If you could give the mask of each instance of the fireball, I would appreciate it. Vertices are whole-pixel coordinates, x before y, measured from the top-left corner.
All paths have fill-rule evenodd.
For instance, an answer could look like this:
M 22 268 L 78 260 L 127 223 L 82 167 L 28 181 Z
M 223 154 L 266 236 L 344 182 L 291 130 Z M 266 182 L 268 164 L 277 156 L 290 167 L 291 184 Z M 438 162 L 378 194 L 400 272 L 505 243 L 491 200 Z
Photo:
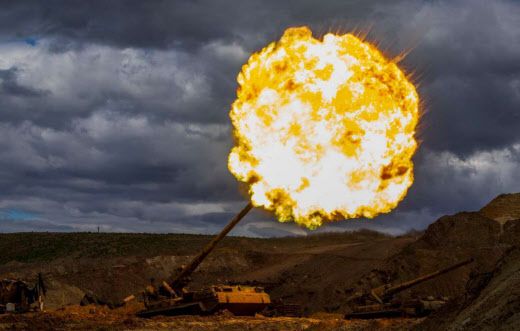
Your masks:
M 238 75 L 239 88 L 230 113 L 235 141 L 228 160 L 229 171 L 240 181 L 247 183 L 253 205 L 273 211 L 281 222 L 292 221 L 313 229 L 327 222 L 361 217 L 372 218 L 379 214 L 391 211 L 405 196 L 414 179 L 412 158 L 417 147 L 415 135 L 419 114 L 419 98 L 414 86 L 395 63 L 385 58 L 377 48 L 351 34 L 338 35 L 329 33 L 321 40 L 314 38 L 308 27 L 288 28 L 280 39 L 251 56 Z

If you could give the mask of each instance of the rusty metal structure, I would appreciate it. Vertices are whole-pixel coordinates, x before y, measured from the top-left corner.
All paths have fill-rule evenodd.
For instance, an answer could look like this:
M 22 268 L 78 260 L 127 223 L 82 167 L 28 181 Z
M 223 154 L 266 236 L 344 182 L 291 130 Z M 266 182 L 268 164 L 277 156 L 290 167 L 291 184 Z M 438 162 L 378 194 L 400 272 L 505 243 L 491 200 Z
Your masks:
M 361 318 L 365 319 L 382 317 L 405 316 L 424 316 L 439 308 L 449 300 L 445 297 L 435 298 L 431 296 L 424 298 L 419 298 L 407 300 L 399 300 L 394 298 L 395 295 L 405 290 L 471 263 L 475 260 L 471 258 L 436 271 L 402 283 L 397 285 L 387 284 L 374 288 L 364 292 L 358 292 L 347 299 L 347 303 L 352 303 L 351 307 L 352 311 L 346 314 L 344 318 Z
M 228 234 L 253 207 L 250 202 L 223 228 L 221 232 L 217 235 L 194 257 L 188 265 L 184 266 L 176 276 L 161 282 L 158 286 L 152 284 L 146 288 L 143 294 L 145 309 L 137 314 L 141 317 L 151 317 L 157 315 L 175 315 L 196 314 L 200 315 L 211 314 L 225 309 L 236 315 L 252 315 L 265 309 L 271 302 L 269 295 L 261 287 L 236 285 L 232 286 L 224 285 L 213 285 L 206 289 L 195 291 L 188 290 L 186 286 L 190 281 L 190 276 L 223 238 Z M 133 295 L 124 299 L 124 303 L 137 298 Z
M 38 274 L 37 280 L 33 286 L 30 286 L 27 282 L 17 279 L 4 279 L 0 280 L 0 313 L 21 313 L 31 311 L 43 311 L 44 297 L 46 293 L 46 288 L 41 274 Z

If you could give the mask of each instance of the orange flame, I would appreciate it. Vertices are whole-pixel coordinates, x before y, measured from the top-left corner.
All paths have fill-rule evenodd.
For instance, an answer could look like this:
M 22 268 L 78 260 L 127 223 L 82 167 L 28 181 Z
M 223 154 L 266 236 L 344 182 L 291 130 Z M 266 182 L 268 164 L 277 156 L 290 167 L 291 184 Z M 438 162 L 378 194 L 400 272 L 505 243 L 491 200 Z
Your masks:
M 326 34 L 322 41 L 312 37 L 312 32 L 307 27 L 287 28 L 280 41 L 272 43 L 258 53 L 253 54 L 238 76 L 239 89 L 230 113 L 236 144 L 231 151 L 228 162 L 229 171 L 239 180 L 248 183 L 253 204 L 274 212 L 280 221 L 293 221 L 313 229 L 327 221 L 360 217 L 372 217 L 392 210 L 404 197 L 413 180 L 413 164 L 411 159 L 417 147 L 414 137 L 419 115 L 418 108 L 419 98 L 415 88 L 396 64 L 388 60 L 372 45 L 350 34 L 340 35 Z

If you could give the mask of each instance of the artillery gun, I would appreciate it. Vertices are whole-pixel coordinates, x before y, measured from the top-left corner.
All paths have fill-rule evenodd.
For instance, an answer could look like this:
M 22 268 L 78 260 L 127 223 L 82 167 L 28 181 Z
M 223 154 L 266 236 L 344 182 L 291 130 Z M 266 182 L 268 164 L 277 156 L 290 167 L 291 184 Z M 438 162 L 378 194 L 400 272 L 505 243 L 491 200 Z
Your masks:
M 387 284 L 374 288 L 364 292 L 359 292 L 348 298 L 347 303 L 353 303 L 352 311 L 346 314 L 345 319 L 356 318 L 366 319 L 384 317 L 409 316 L 425 316 L 444 305 L 449 300 L 445 297 L 438 298 L 430 297 L 405 300 L 400 300 L 393 298 L 396 294 L 424 282 L 466 265 L 475 260 L 471 258 L 450 266 L 405 282 L 397 285 Z
M 0 314 L 7 312 L 16 312 L 20 313 L 27 312 L 31 310 L 38 311 L 42 311 L 44 302 L 43 299 L 46 293 L 46 288 L 41 274 L 39 274 L 35 283 L 32 287 L 26 282 L 18 279 L 4 279 L 0 280 Z
M 236 225 L 252 208 L 251 202 L 235 216 L 218 235 L 213 238 L 192 260 L 188 265 L 184 266 L 176 276 L 161 282 L 159 286 L 152 284 L 142 293 L 145 309 L 136 314 L 141 317 L 150 317 L 158 315 L 178 315 L 195 314 L 200 315 L 211 314 L 226 309 L 236 315 L 252 315 L 265 309 L 271 302 L 270 297 L 262 287 L 255 286 L 227 285 L 214 285 L 202 290 L 194 291 L 187 290 L 186 286 L 190 281 L 190 276 L 215 247 Z M 125 303 L 135 299 L 134 294 L 124 299 Z

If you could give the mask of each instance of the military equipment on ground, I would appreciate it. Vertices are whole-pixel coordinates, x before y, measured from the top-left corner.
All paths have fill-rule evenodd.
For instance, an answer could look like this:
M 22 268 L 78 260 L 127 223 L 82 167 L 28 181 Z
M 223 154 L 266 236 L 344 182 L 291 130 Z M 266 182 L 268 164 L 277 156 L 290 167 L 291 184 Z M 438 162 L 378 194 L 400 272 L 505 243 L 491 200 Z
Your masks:
M 424 282 L 466 265 L 474 261 L 472 258 L 460 262 L 443 269 L 441 269 L 429 274 L 423 275 L 417 278 L 397 285 L 387 284 L 377 287 L 365 292 L 359 292 L 348 298 L 346 303 L 353 303 L 351 309 L 353 310 L 344 316 L 347 318 L 361 318 L 366 319 L 384 317 L 407 316 L 424 316 L 439 308 L 449 300 L 445 297 L 435 298 L 431 296 L 424 298 L 419 298 L 407 300 L 400 300 L 393 298 L 396 294 Z
M 158 287 L 152 283 L 143 293 L 145 308 L 137 314 L 141 317 L 151 317 L 157 315 L 211 314 L 225 309 L 236 315 L 252 315 L 265 309 L 271 302 L 269 296 L 262 287 L 237 285 L 233 286 L 221 285 L 215 285 L 199 291 L 190 291 L 186 287 L 190 280 L 190 276 L 207 256 L 215 247 L 253 207 L 250 202 L 246 207 L 237 214 L 218 235 L 213 238 L 188 265 L 184 266 L 176 277 L 162 282 Z M 127 302 L 133 300 L 136 296 L 130 296 L 123 301 Z
M 31 311 L 42 311 L 44 302 L 43 299 L 46 293 L 46 288 L 41 274 L 38 274 L 37 280 L 33 286 L 30 286 L 27 282 L 17 279 L 4 279 L 0 280 L 0 313 L 13 312 L 21 313 Z

